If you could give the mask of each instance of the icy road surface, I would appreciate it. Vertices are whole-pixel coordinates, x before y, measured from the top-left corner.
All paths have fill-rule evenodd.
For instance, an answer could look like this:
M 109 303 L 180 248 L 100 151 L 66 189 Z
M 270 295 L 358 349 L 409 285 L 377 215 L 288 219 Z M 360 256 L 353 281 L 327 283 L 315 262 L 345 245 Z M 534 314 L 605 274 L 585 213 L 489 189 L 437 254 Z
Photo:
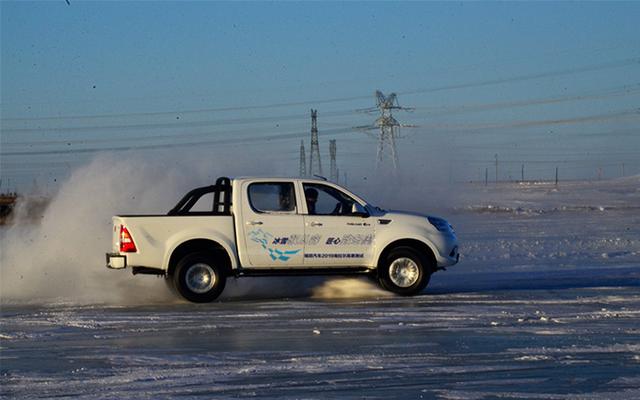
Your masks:
M 0 314 L 0 398 L 72 398 L 113 399 L 136 398 L 381 398 L 493 399 L 498 398 L 555 399 L 640 399 L 640 176 L 604 182 L 565 183 L 559 188 L 538 184 L 467 187 L 467 195 L 451 208 L 441 210 L 458 231 L 463 257 L 459 265 L 435 274 L 424 295 L 411 298 L 392 297 L 364 279 L 252 278 L 229 282 L 221 301 L 204 305 L 186 304 L 167 295 L 163 282 L 155 277 L 132 277 L 128 271 L 107 271 L 102 257 L 110 232 L 87 243 L 76 260 L 58 252 L 81 226 L 59 227 L 58 218 L 46 219 L 28 242 L 21 233 L 7 232 L 3 240 L 2 307 Z M 110 227 L 108 216 L 102 226 Z
M 609 287 L 572 287 L 565 281 L 536 274 L 521 275 L 521 280 L 534 279 L 539 290 L 494 290 L 515 277 L 511 275 L 465 287 L 477 291 L 464 293 L 465 285 L 436 279 L 433 286 L 434 294 L 415 297 L 338 301 L 304 299 L 247 301 L 231 301 L 202 305 L 185 304 L 139 307 L 56 306 L 44 308 L 6 307 L 2 310 L 1 394 L 3 398 L 179 398 L 246 397 L 275 398 L 388 398 L 392 397 L 460 399 L 497 398 L 559 398 L 627 399 L 640 397 L 640 277 L 637 268 L 588 269 L 594 281 L 607 274 Z M 618 287 L 624 280 L 637 286 Z

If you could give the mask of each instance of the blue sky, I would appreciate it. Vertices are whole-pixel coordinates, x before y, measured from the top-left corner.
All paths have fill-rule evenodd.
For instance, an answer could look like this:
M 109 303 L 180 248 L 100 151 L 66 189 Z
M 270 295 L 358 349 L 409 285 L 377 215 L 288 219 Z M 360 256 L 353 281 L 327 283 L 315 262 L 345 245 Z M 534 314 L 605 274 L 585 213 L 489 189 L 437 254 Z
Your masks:
M 501 179 L 517 178 L 523 162 L 533 178 L 549 178 L 558 163 L 568 178 L 592 179 L 602 170 L 605 177 L 620 176 L 623 162 L 627 173 L 640 173 L 640 114 L 640 3 L 438 3 L 370 2 L 354 3 L 72 2 L 69 7 L 63 0 L 44 2 L 0 2 L 1 42 L 2 191 L 10 180 L 23 187 L 33 180 L 60 177 L 97 154 L 132 146 L 150 153 L 169 146 L 195 147 L 238 152 L 250 158 L 273 154 L 281 174 L 296 173 L 300 138 L 308 144 L 309 108 L 318 108 L 322 153 L 328 155 L 328 139 L 338 139 L 338 165 L 355 176 L 363 176 L 374 166 L 376 141 L 351 128 L 371 123 L 376 117 L 356 110 L 374 106 L 373 91 L 398 92 L 400 104 L 417 108 L 411 113 L 396 112 L 397 120 L 420 127 L 406 130 L 398 145 L 404 172 L 441 174 L 454 181 L 479 179 L 498 153 L 505 166 Z

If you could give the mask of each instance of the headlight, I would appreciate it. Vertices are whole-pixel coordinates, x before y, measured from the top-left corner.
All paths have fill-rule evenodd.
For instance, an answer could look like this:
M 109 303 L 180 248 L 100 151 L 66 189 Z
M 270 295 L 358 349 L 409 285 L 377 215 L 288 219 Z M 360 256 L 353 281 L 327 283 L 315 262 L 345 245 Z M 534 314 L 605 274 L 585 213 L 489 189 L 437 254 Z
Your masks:
M 441 218 L 428 216 L 430 217 L 427 217 L 428 221 L 439 231 L 444 232 L 452 232 L 453 230 L 450 224 L 445 220 Z

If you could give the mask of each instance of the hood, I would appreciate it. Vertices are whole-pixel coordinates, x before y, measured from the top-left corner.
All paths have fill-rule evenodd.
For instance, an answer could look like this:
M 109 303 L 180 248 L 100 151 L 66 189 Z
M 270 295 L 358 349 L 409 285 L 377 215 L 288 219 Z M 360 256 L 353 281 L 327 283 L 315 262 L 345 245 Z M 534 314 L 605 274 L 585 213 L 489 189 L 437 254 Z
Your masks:
M 397 216 L 412 216 L 416 217 L 425 218 L 429 216 L 428 214 L 424 214 L 416 212 L 405 211 L 399 210 L 388 210 L 386 214 L 385 215 L 390 217 Z

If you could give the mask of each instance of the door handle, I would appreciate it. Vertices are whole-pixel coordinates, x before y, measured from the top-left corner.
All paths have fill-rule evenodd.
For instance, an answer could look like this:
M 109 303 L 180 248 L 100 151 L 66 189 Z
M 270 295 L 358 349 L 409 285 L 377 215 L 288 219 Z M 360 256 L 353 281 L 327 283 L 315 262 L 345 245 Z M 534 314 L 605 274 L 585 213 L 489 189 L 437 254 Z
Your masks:
M 263 222 L 261 221 L 249 221 L 248 220 L 247 225 L 263 225 Z
M 310 222 L 310 226 L 322 226 L 324 225 L 320 222 L 312 221 L 314 222 Z

